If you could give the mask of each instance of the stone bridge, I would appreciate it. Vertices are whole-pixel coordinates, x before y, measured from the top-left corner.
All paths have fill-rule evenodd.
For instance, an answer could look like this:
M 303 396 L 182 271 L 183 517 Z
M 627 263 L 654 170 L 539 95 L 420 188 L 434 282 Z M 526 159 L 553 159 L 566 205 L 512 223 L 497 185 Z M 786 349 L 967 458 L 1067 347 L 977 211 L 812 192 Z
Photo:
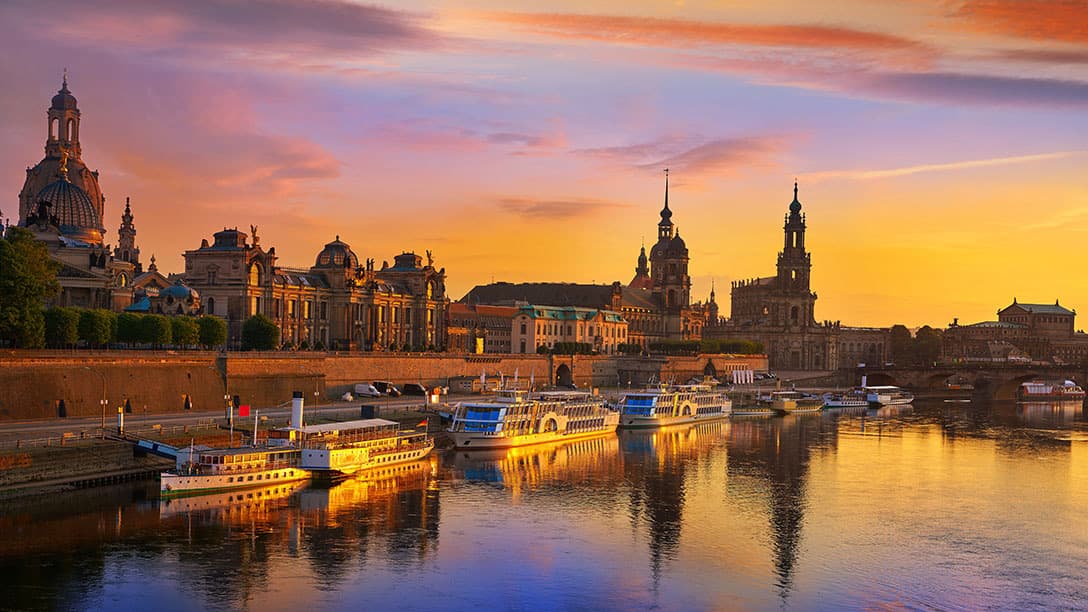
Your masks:
M 1017 390 L 1022 382 L 1034 380 L 1073 380 L 1083 387 L 1088 380 L 1088 376 L 1083 368 L 1076 366 L 1013 364 L 960 364 L 926 367 L 871 366 L 841 371 L 844 378 L 841 382 L 851 385 L 860 385 L 862 375 L 866 376 L 868 385 L 892 385 L 904 387 L 916 392 L 938 392 L 973 386 L 976 393 L 995 399 L 1015 399 Z

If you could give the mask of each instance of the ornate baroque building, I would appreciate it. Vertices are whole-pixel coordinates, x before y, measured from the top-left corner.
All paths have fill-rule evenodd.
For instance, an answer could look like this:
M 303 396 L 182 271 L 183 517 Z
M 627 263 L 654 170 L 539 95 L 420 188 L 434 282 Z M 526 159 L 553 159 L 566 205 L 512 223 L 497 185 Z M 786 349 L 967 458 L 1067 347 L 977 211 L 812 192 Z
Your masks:
M 104 243 L 105 198 L 99 185 L 98 172 L 90 170 L 83 160 L 79 135 L 81 116 L 76 99 L 71 93 L 65 76 L 62 87 L 52 99 L 47 112 L 47 134 L 44 158 L 35 166 L 27 168 L 24 185 L 19 194 L 19 226 L 29 229 L 47 246 L 50 256 L 61 264 L 57 277 L 61 291 L 56 301 L 57 305 L 121 310 L 132 304 L 134 279 L 142 272 L 131 210 L 127 200 L 121 223 L 119 247 L 114 249 Z
M 275 247 L 263 250 L 255 226 L 251 226 L 251 237 L 236 228 L 216 232 L 210 244 L 205 238 L 199 248 L 185 252 L 185 284 L 199 291 L 206 312 L 227 319 L 229 343 L 239 342 L 242 323 L 253 314 L 264 314 L 279 325 L 283 343 L 326 347 L 338 350 L 370 350 L 443 348 L 446 343 L 446 322 L 445 269 L 435 270 L 429 251 L 425 265 L 419 255 L 405 252 L 395 257 L 392 268 L 385 262 L 377 271 L 371 258 L 362 265 L 350 246 L 337 237 L 318 254 L 312 267 L 305 269 L 278 267 Z
M 816 322 L 814 311 L 817 295 L 810 287 L 811 257 L 805 246 L 807 223 L 798 198 L 798 189 L 795 182 L 793 199 L 785 216 L 783 249 L 778 254 L 776 275 L 733 282 L 731 296 L 731 318 L 725 322 L 716 316 L 717 306 L 713 292 L 707 308 L 708 320 L 703 335 L 708 338 L 750 340 L 762 342 L 768 355 L 769 367 L 776 369 L 801 370 L 826 370 L 841 367 L 852 367 L 861 362 L 883 362 L 887 352 L 887 329 L 846 327 L 837 322 Z

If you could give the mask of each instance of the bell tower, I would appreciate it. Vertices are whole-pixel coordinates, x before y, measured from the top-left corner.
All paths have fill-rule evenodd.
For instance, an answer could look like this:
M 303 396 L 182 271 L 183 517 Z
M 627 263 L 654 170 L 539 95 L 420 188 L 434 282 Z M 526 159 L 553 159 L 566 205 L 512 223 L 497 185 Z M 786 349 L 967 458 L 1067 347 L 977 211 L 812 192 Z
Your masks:
M 130 206 L 129 198 L 126 197 L 126 203 L 124 212 L 121 218 L 122 222 L 118 231 L 119 237 L 118 245 L 114 250 L 114 258 L 126 262 L 132 263 L 135 269 L 136 273 L 143 273 L 142 266 L 139 261 L 140 250 L 135 244 L 136 231 L 133 222 L 133 217 Z
M 779 323 L 784 325 L 807 327 L 814 324 L 813 308 L 816 296 L 810 289 L 811 254 L 806 251 L 805 244 L 806 221 L 798 195 L 798 186 L 795 180 L 793 201 L 789 204 L 789 211 L 785 218 L 784 228 L 784 248 L 778 255 L 777 270 L 777 289 L 785 300 L 784 308 L 779 309 Z
M 47 138 L 45 150 L 46 156 L 60 158 L 62 151 L 67 151 L 71 157 L 77 160 L 81 159 L 81 149 L 79 141 L 79 132 L 80 112 L 77 106 L 77 100 L 68 89 L 67 76 L 67 70 L 65 70 L 61 88 L 53 98 L 51 105 L 47 112 L 48 126 Z

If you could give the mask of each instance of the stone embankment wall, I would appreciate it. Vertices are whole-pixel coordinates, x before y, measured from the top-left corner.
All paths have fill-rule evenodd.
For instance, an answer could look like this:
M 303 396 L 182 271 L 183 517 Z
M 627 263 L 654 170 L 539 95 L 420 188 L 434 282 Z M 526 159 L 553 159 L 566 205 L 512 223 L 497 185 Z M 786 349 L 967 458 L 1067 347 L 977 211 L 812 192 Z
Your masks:
M 32 483 L 43 483 L 61 480 L 72 481 L 80 478 L 127 471 L 134 472 L 148 470 L 165 469 L 173 463 L 155 456 L 135 457 L 132 446 L 124 443 L 105 441 L 75 443 L 63 447 L 55 446 L 46 448 L 14 449 L 0 452 L 0 488 Z
M 307 403 L 313 402 L 315 392 L 320 403 L 337 398 L 360 382 L 387 380 L 399 384 L 409 382 L 456 387 L 457 382 L 478 380 L 483 373 L 490 382 L 517 375 L 524 385 L 531 377 L 539 387 L 569 379 L 580 387 L 641 385 L 651 380 L 683 382 L 710 370 L 726 381 L 732 368 L 766 370 L 766 356 L 738 356 L 658 357 L 423 354 L 229 353 L 186 351 L 11 351 L 0 353 L 0 420 L 58 417 L 57 402 L 64 399 L 67 417 L 101 417 L 103 397 L 109 402 L 104 416 L 109 424 L 116 418 L 116 410 L 127 398 L 136 414 L 154 414 L 182 412 L 187 394 L 196 411 L 224 407 L 224 396 L 238 395 L 242 402 L 259 408 L 288 404 L 293 391 L 302 391 Z

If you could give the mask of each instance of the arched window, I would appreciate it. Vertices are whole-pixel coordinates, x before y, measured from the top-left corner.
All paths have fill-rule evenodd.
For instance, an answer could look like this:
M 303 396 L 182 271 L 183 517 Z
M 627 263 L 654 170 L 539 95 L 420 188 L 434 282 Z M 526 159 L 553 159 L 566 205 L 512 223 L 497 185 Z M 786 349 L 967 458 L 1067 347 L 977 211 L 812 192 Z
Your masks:
M 66 129 L 66 133 L 65 140 L 70 141 L 75 139 L 75 119 L 68 119 Z
M 259 264 L 253 264 L 249 270 L 249 285 L 259 285 L 261 278 L 261 268 Z
M 790 317 L 792 321 L 796 322 L 799 317 L 799 310 L 797 306 L 792 306 L 790 312 Z
M 118 276 L 118 286 L 123 288 L 128 286 L 128 277 L 123 273 Z
M 56 140 L 58 136 L 59 119 L 54 118 L 50 120 L 49 129 L 49 136 L 50 140 Z
M 209 297 L 207 301 L 207 313 L 215 315 L 215 302 L 214 298 Z

